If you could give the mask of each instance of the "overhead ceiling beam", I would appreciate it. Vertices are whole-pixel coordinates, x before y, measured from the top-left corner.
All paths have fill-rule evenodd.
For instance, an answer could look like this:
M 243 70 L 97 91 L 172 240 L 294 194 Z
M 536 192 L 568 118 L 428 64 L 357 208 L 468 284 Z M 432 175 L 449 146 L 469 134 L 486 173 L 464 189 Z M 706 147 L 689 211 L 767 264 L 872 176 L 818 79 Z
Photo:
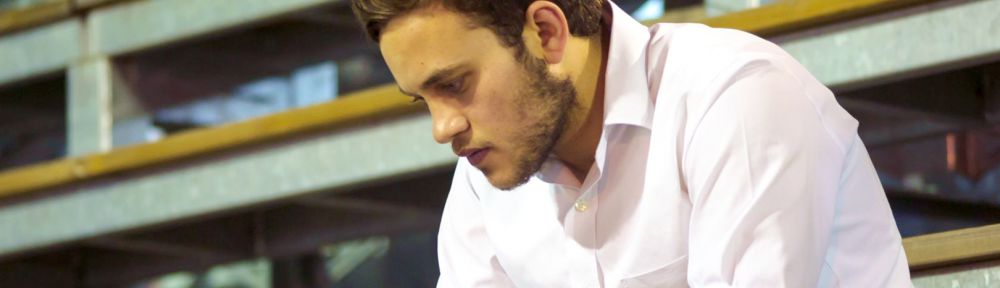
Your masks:
M 189 258 L 221 258 L 227 256 L 236 256 L 229 253 L 211 249 L 156 241 L 144 240 L 125 239 L 110 237 L 103 237 L 83 242 L 86 246 L 117 250 L 182 257 Z

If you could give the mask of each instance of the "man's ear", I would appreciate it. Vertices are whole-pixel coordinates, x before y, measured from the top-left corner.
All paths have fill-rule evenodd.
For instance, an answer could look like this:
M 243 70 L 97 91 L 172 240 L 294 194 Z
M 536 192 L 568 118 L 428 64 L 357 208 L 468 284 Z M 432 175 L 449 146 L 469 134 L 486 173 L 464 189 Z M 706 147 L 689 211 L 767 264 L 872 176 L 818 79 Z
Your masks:
M 555 4 L 549 1 L 534 1 L 526 10 L 524 30 L 522 36 L 527 49 L 531 52 L 540 52 L 542 58 L 549 64 L 556 64 L 562 61 L 568 41 L 571 36 L 566 18 L 561 9 Z

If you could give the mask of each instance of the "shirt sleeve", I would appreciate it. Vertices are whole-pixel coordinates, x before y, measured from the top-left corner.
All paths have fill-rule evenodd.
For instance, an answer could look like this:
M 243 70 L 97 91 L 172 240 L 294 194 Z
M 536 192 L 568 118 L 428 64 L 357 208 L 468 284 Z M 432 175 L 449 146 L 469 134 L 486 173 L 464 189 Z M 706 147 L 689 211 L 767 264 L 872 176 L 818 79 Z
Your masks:
M 471 183 L 469 172 L 471 168 L 464 160 L 460 160 L 457 166 L 451 189 L 448 196 L 442 217 L 438 238 L 438 259 L 441 274 L 437 284 L 438 288 L 451 287 L 459 288 L 472 287 L 514 287 L 498 261 L 484 225 L 483 216 L 478 199 Z
M 690 138 L 684 156 L 684 176 L 692 203 L 688 280 L 692 287 L 814 287 L 818 281 L 831 231 L 839 179 L 845 151 L 835 133 L 830 131 L 824 121 L 832 121 L 825 113 L 839 113 L 836 117 L 850 117 L 839 107 L 822 107 L 823 103 L 836 105 L 831 92 L 809 76 L 804 82 L 772 61 L 759 59 L 742 64 L 726 77 L 705 91 L 703 113 Z

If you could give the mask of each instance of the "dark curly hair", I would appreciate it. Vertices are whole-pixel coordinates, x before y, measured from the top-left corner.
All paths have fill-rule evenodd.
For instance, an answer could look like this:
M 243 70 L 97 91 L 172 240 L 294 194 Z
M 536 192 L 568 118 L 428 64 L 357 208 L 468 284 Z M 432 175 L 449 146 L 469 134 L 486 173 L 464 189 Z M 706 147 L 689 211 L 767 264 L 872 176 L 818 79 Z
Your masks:
M 580 37 L 593 35 L 601 31 L 602 0 L 352 0 L 352 8 L 357 18 L 365 29 L 370 39 L 378 43 L 385 25 L 394 18 L 415 9 L 425 7 L 433 3 L 440 3 L 447 9 L 468 15 L 476 25 L 487 28 L 493 31 L 504 45 L 522 50 L 524 45 L 521 36 L 524 24 L 525 11 L 530 4 L 535 1 L 550 1 L 557 5 L 566 16 L 571 34 Z

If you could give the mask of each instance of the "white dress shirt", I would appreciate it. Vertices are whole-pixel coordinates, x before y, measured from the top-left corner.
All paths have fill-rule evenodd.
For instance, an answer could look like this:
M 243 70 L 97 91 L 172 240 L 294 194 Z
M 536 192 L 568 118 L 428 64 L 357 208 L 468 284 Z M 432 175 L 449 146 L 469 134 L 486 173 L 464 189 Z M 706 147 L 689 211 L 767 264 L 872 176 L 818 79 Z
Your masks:
M 441 223 L 438 248 L 441 275 L 437 287 L 911 287 L 905 253 L 886 198 L 868 154 L 856 131 L 858 122 L 837 104 L 833 94 L 779 47 L 747 33 L 692 24 L 660 24 L 646 28 L 611 3 L 613 20 L 606 70 L 604 126 L 593 165 L 583 183 L 578 183 L 564 164 L 551 157 L 526 184 L 508 192 L 493 188 L 482 173 L 463 159 L 459 161 Z

